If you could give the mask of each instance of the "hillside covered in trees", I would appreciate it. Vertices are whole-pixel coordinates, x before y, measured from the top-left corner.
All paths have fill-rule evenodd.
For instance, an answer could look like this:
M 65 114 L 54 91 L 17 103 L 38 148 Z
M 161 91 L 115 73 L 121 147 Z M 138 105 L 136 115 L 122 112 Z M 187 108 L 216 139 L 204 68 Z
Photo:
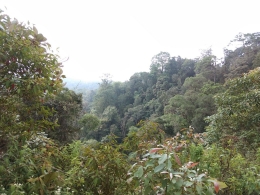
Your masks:
M 189 59 L 171 55 L 167 52 L 161 52 L 152 57 L 150 71 L 135 73 L 127 82 L 116 82 L 111 80 L 110 75 L 104 75 L 97 89 L 95 83 L 88 89 L 71 85 L 75 90 L 66 88 L 61 63 L 44 36 L 33 26 L 18 21 L 1 12 L 0 17 L 0 168 L 0 194 L 64 194 L 109 195 L 120 194 L 153 195 L 186 194 L 201 195 L 222 194 L 229 195 L 260 194 L 260 188 L 260 77 L 260 33 L 239 34 L 230 42 L 238 47 L 234 49 L 225 48 L 223 59 L 218 59 L 212 53 L 211 49 L 205 50 L 198 59 Z

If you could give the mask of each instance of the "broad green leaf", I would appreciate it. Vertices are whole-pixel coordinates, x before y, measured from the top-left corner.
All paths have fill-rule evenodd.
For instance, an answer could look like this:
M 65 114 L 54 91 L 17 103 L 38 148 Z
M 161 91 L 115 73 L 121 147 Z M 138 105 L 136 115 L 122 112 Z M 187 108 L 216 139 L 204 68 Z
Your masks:
M 213 188 L 208 188 L 206 192 L 206 195 L 214 195 L 214 193 L 212 189 Z
M 165 188 L 166 187 L 168 183 L 167 184 L 167 180 L 162 180 L 161 184 L 162 182 L 162 187 Z
M 151 154 L 150 157 L 153 158 L 159 158 L 163 155 L 155 154 Z
M 167 154 L 164 154 L 159 158 L 158 163 L 159 164 L 160 164 L 164 163 L 167 158 Z
M 179 189 L 183 184 L 183 180 L 184 179 L 180 178 L 176 180 L 176 185 Z
M 202 186 L 199 184 L 196 185 L 196 191 L 199 193 L 197 194 L 202 194 Z
M 154 166 L 154 162 L 150 161 L 147 161 L 146 164 L 145 169 L 146 169 L 151 166 Z
M 167 161 L 167 169 L 170 170 L 171 170 L 172 166 L 171 160 L 169 158 Z
M 145 187 L 145 192 L 144 193 L 145 195 L 149 195 L 151 191 L 152 192 L 153 191 L 151 187 L 151 185 L 150 187 L 149 185 Z
M 164 168 L 166 164 L 165 163 L 161 163 L 163 164 L 159 164 L 156 168 L 155 166 L 154 171 L 156 173 L 161 171 L 163 168 L 164 170 Z
M 186 180 L 185 185 L 187 187 L 191 187 L 189 186 L 193 185 L 193 182 L 187 181 Z
M 147 186 L 149 184 L 150 180 L 150 179 L 146 177 L 144 181 L 145 186 Z
M 142 177 L 143 173 L 143 168 L 144 167 L 140 166 L 137 171 L 137 172 L 134 173 L 134 177 L 138 177 L 138 178 Z
M 196 171 L 192 170 L 189 170 L 187 176 L 190 177 L 194 177 L 196 175 Z
M 201 181 L 202 177 L 203 177 L 207 176 L 203 173 L 204 174 L 200 174 L 197 178 L 198 181 Z
M 148 177 L 151 181 L 153 177 L 153 173 L 151 171 L 147 174 L 147 179 Z

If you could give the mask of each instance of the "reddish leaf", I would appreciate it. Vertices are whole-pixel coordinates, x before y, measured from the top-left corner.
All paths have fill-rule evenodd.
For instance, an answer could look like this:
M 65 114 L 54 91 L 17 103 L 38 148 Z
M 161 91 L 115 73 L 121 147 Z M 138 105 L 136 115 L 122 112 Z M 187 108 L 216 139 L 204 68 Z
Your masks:
M 155 153 L 163 148 L 152 148 L 149 153 Z
M 175 147 L 175 151 L 177 152 L 181 150 L 183 146 L 184 145 L 177 145 L 179 146 Z
M 176 162 L 179 166 L 182 166 L 181 162 L 178 156 L 174 153 L 174 157 Z
M 228 186 L 223 182 L 221 182 L 215 179 L 209 179 L 208 181 L 212 182 L 214 185 L 215 192 L 218 193 L 220 189 L 226 188 Z
M 215 181 L 214 184 L 214 188 L 216 193 L 218 193 L 218 192 L 220 188 L 218 181 Z
M 193 163 L 194 162 L 190 162 L 187 164 L 187 168 L 191 168 L 196 166 L 198 163 L 199 162 Z

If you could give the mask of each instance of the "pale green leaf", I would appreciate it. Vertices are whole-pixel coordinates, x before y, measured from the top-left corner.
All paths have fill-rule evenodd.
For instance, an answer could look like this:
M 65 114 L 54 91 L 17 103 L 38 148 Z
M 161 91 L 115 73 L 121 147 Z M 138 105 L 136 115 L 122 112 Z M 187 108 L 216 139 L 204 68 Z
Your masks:
M 159 158 L 158 163 L 159 164 L 160 164 L 164 163 L 167 158 L 167 154 L 164 154 Z
M 167 161 L 167 169 L 170 170 L 171 170 L 172 166 L 171 160 L 169 158 Z
M 161 163 L 163 164 L 160 164 L 156 167 L 155 167 L 154 171 L 155 173 L 160 172 L 163 168 L 164 170 L 164 168 L 166 164 L 165 163 Z
M 137 171 L 137 172 L 134 173 L 134 177 L 138 177 L 138 178 L 142 177 L 143 173 L 143 168 L 144 167 L 140 166 Z

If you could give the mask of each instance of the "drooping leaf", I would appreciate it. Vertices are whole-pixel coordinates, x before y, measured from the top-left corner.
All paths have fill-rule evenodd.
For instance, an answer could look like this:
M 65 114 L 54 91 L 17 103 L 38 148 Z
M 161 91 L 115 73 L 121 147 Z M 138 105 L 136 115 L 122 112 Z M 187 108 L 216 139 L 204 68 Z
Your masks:
M 155 153 L 160 150 L 162 150 L 162 148 L 152 148 L 149 153 Z
M 167 169 L 170 170 L 171 170 L 172 166 L 171 160 L 169 158 L 167 161 Z
M 179 166 L 182 166 L 180 159 L 177 155 L 177 154 L 174 153 L 174 157 L 176 162 Z
M 227 185 L 223 182 L 221 182 L 216 179 L 209 179 L 208 181 L 212 182 L 214 185 L 214 190 L 218 193 L 219 190 L 227 187 Z
M 198 162 L 194 163 L 193 162 L 189 162 L 187 165 L 187 168 L 191 168 L 196 166 L 197 164 L 198 166 Z
M 214 183 L 214 188 L 216 193 L 218 193 L 220 188 L 219 184 L 216 180 Z

